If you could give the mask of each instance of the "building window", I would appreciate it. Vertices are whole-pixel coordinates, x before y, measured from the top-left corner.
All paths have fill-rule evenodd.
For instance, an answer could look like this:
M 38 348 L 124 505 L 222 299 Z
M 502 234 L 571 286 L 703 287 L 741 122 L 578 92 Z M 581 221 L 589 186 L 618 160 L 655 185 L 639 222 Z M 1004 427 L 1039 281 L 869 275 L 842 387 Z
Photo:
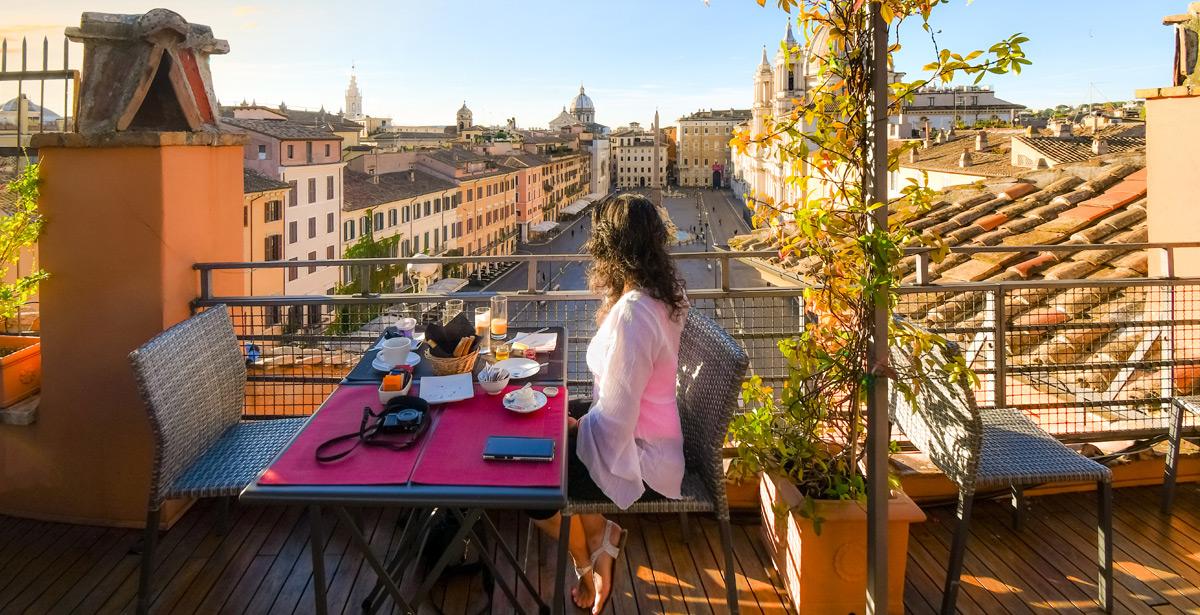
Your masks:
M 327 246 L 326 253 L 326 260 L 332 260 L 336 258 L 335 253 L 335 247 L 331 245 L 332 246 Z
M 298 267 L 292 266 L 288 268 L 288 281 L 295 281 L 298 277 Z M 291 258 L 288 262 L 294 262 L 298 260 L 297 258 Z
M 328 175 L 326 185 L 327 199 L 332 201 L 335 197 L 335 181 L 333 175 Z
M 403 222 L 407 224 L 410 220 L 410 210 L 407 206 L 402 208 L 403 218 Z
M 305 143 L 306 147 L 306 162 L 311 164 L 313 161 L 313 144 L 310 140 Z
M 290 159 L 294 158 L 294 147 L 292 144 L 288 144 L 287 147 L 287 157 Z
M 289 223 L 289 243 L 296 243 L 298 239 L 298 229 L 296 220 Z
M 431 202 L 427 200 L 427 201 L 424 202 L 424 215 L 427 216 L 431 215 Z
M 439 213 L 442 208 L 442 203 L 441 198 L 435 198 L 433 202 L 434 204 L 434 212 Z
M 258 145 L 257 160 L 267 160 L 267 150 L 265 144 Z
M 481 186 L 476 188 L 476 198 L 479 199 L 483 198 L 483 187 Z
M 353 240 L 355 237 L 355 224 L 353 220 L 349 220 L 344 223 L 344 229 L 343 231 L 344 235 L 343 239 L 348 242 Z
M 325 144 L 324 147 L 324 154 L 327 158 L 331 156 L 331 145 L 329 144 Z
M 427 252 L 429 250 L 430 240 L 429 233 L 427 230 L 423 235 L 423 243 Z
M 466 192 L 466 202 L 472 202 L 473 198 L 473 191 L 469 189 Z
M 249 210 L 248 206 L 243 205 L 243 227 L 249 227 Z
M 366 235 L 370 230 L 369 228 L 370 222 L 369 218 L 366 216 L 362 216 L 359 220 L 359 235 Z
M 415 202 L 412 206 L 412 219 L 415 220 L 419 219 L 421 216 L 420 204 Z
M 277 261 L 282 259 L 282 236 L 278 234 L 274 234 L 264 237 L 264 248 L 263 257 L 265 261 Z
M 372 228 L 379 229 L 384 228 L 384 215 L 381 211 L 374 214 L 374 227 Z
M 317 253 L 314 251 L 308 253 L 308 260 L 312 261 L 316 261 Z M 315 273 L 316 267 L 311 264 L 308 268 L 308 273 L 310 274 Z
M 316 178 L 308 178 L 308 203 L 310 204 L 316 202 Z
M 308 238 L 312 239 L 316 237 L 317 233 L 317 217 L 310 217 L 308 220 Z
M 416 254 L 420 252 L 420 236 L 414 236 L 412 242 L 412 254 Z
M 327 213 L 327 233 L 335 233 L 335 213 Z
M 281 220 L 282 216 L 282 202 L 275 200 L 267 202 L 264 207 L 264 222 L 268 223 Z
M 398 222 L 398 214 L 397 209 L 393 208 L 388 211 L 388 227 L 395 226 Z
M 291 180 L 288 182 L 290 186 L 289 197 L 289 207 L 293 207 L 297 204 L 298 196 L 298 185 L 297 180 Z

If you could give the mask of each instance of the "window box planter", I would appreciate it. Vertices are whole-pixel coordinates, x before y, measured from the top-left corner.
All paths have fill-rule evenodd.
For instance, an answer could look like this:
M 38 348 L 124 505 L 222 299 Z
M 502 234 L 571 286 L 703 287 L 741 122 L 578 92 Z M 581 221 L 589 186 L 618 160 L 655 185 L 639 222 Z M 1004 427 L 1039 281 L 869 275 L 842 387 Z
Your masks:
M 855 501 L 819 500 L 816 505 L 817 515 L 823 519 L 820 534 L 816 533 L 811 520 L 800 515 L 803 497 L 790 481 L 779 476 L 764 474 L 760 482 L 762 536 L 780 578 L 796 610 L 802 613 L 826 613 L 835 615 L 866 612 L 866 506 Z M 888 587 L 889 613 L 902 613 L 909 525 L 924 521 L 926 517 L 919 507 L 903 493 L 895 493 L 889 502 Z
M 0 407 L 8 407 L 32 396 L 40 390 L 41 380 L 41 364 L 40 337 L 0 335 L 0 352 L 6 353 L 0 359 Z

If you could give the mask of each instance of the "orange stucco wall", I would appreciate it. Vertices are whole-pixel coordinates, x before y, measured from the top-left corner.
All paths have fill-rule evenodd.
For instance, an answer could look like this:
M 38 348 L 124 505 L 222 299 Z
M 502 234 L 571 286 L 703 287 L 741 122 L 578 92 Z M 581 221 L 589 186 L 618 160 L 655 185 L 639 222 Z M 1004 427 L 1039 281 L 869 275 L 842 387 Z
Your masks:
M 1196 242 L 1200 221 L 1200 209 L 1197 205 L 1200 194 L 1197 189 L 1200 184 L 1200 106 L 1200 96 L 1150 98 L 1146 101 L 1147 121 L 1147 147 L 1148 233 L 1150 242 Z M 1200 248 L 1175 251 L 1175 270 L 1177 276 L 1200 276 Z M 1156 259 L 1151 259 L 1151 267 L 1157 267 Z
M 152 451 L 150 430 L 127 358 L 129 352 L 167 327 L 190 316 L 189 302 L 197 296 L 198 277 L 191 267 L 197 261 L 239 260 L 242 255 L 242 146 L 174 145 L 157 147 L 43 147 L 40 152 L 42 165 L 41 206 L 48 220 L 39 248 L 42 264 L 52 277 L 41 285 L 43 388 L 37 422 L 30 426 L 0 426 L 0 513 L 98 524 L 135 526 L 143 524 Z M 243 274 L 231 271 L 213 280 L 216 292 L 241 292 Z

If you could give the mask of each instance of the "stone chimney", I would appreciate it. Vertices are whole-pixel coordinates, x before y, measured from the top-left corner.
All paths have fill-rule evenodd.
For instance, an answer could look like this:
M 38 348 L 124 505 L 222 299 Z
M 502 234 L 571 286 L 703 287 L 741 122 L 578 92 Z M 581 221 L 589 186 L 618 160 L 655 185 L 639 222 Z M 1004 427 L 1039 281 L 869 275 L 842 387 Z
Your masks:
M 918 158 L 917 152 L 917 148 L 912 148 L 908 150 L 907 160 L 909 164 L 917 162 Z
M 415 183 L 415 170 L 410 169 L 409 174 L 410 183 Z
M 1187 13 L 1168 16 L 1163 19 L 1163 25 L 1174 25 L 1176 40 L 1174 58 L 1174 72 L 1171 86 L 1200 86 L 1200 20 L 1200 3 L 1193 2 L 1189 4 Z
M 984 151 L 987 149 L 988 145 L 987 135 L 986 131 L 981 131 L 976 134 L 975 141 L 975 151 Z
M 1028 125 L 1024 131 L 1024 135 L 1028 137 L 1033 137 L 1038 133 L 1033 125 Z
M 1065 138 L 1073 136 L 1072 124 L 1069 121 L 1061 120 L 1050 124 L 1052 136 L 1059 138 Z
M 123 15 L 89 12 L 83 13 L 80 26 L 65 28 L 66 38 L 84 44 L 84 67 L 79 99 L 77 131 L 85 135 L 109 134 L 128 130 L 189 132 L 218 131 L 218 116 L 209 65 L 209 55 L 229 53 L 228 42 L 215 38 L 209 26 L 190 24 L 174 11 L 155 9 L 141 15 Z
M 1092 141 L 1091 147 L 1093 154 L 1099 156 L 1109 152 L 1109 144 L 1107 140 L 1099 137 L 1094 137 Z
M 941 144 L 946 142 L 946 133 L 943 131 L 940 131 L 939 130 L 934 143 Z
M 965 168 L 971 166 L 972 162 L 971 154 L 969 149 L 964 149 L 958 160 L 958 166 L 961 168 Z

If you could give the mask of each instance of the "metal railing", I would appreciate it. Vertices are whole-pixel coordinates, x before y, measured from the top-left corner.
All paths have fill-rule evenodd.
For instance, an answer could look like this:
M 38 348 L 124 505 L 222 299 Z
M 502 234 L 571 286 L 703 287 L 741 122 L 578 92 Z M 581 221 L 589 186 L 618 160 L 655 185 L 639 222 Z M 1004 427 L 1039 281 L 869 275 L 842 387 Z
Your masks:
M 960 344 L 981 381 L 976 393 L 981 407 L 1017 407 L 1064 441 L 1129 439 L 1165 434 L 1170 398 L 1200 392 L 1200 278 L 1172 278 L 1174 249 L 1200 247 L 1198 243 L 1046 246 L 1001 250 L 1021 252 L 1053 249 L 1150 251 L 1160 253 L 1164 277 L 1117 278 L 911 285 L 900 288 L 896 312 Z M 588 261 L 584 254 L 424 258 L 423 263 L 520 262 L 529 264 L 525 289 L 513 292 L 457 292 L 452 295 L 406 294 L 385 295 L 244 297 L 214 295 L 214 277 L 231 270 L 286 268 L 288 263 L 199 263 L 201 292 L 197 308 L 225 303 L 233 309 L 242 341 L 260 348 L 257 365 L 252 366 L 248 411 L 259 414 L 308 414 L 391 320 L 404 315 L 427 321 L 439 321 L 446 299 L 463 298 L 468 310 L 498 293 L 509 296 L 512 326 L 563 325 L 569 330 L 568 376 L 577 393 L 591 385 L 583 354 L 594 329 L 597 298 L 586 291 L 549 291 L 539 287 L 537 263 Z M 715 319 L 748 349 L 752 370 L 770 384 L 780 384 L 789 374 L 777 347 L 778 341 L 795 334 L 805 316 L 804 286 L 731 288 L 729 272 L 734 261 L 750 258 L 761 265 L 778 256 L 775 251 L 675 253 L 678 260 L 705 259 L 718 265 L 715 288 L 688 288 L 693 305 Z M 369 268 L 408 263 L 412 258 L 312 261 L 314 266 Z M 1187 416 L 1184 424 L 1192 430 L 1200 426 L 1197 417 Z M 996 251 L 959 249 L 963 253 Z
M 30 49 L 29 41 L 24 37 L 20 40 L 19 62 L 9 62 L 10 44 L 8 38 L 0 38 L 0 84 L 16 83 L 16 106 L 13 123 L 0 125 L 0 157 L 19 157 L 27 150 L 29 137 L 32 133 L 73 131 L 77 113 L 80 71 L 70 68 L 71 42 L 64 37 L 62 44 L 62 61 L 60 69 L 50 69 L 50 42 L 48 37 L 43 37 L 40 56 L 40 68 Z M 46 118 L 46 82 L 62 82 L 62 103 L 60 120 L 50 124 Z M 0 105 L 5 103 L 12 91 L 0 86 Z M 36 126 L 30 126 L 30 117 L 34 117 L 33 103 L 40 109 L 36 114 Z M 36 91 L 38 100 L 34 103 L 32 94 Z

